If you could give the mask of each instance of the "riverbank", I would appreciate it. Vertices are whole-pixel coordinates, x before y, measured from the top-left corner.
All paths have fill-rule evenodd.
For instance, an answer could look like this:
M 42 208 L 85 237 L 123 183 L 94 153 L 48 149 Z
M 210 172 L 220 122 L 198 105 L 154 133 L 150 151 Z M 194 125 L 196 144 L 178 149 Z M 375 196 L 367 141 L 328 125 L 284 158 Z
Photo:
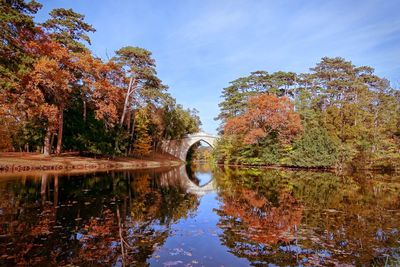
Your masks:
M 59 171 L 82 170 L 125 169 L 136 169 L 151 168 L 175 166 L 182 164 L 180 160 L 168 155 L 156 153 L 152 154 L 146 158 L 140 159 L 124 157 L 119 157 L 114 159 L 102 158 L 101 159 L 67 154 L 63 154 L 59 156 L 53 156 L 47 157 L 38 153 L 2 152 L 0 154 L 0 173 L 24 172 L 29 171 Z

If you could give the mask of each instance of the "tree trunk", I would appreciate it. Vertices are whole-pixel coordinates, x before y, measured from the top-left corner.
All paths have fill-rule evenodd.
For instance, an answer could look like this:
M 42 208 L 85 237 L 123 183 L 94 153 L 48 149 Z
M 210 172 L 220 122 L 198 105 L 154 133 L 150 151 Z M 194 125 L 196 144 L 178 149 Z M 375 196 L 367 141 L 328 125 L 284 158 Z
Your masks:
M 84 122 L 86 122 L 87 112 L 87 106 L 86 101 L 87 100 L 83 99 L 83 118 Z
M 132 114 L 131 109 L 128 109 L 127 112 L 127 117 L 126 122 L 127 128 L 127 132 L 130 132 L 131 120 Z
M 49 156 L 50 155 L 50 151 L 51 147 L 50 142 L 51 132 L 49 127 L 48 127 L 45 135 L 44 142 L 44 148 L 43 153 L 45 156 Z
M 132 123 L 130 136 L 129 145 L 129 150 L 128 154 L 131 154 L 132 150 L 133 140 L 135 127 L 136 119 L 135 111 L 133 111 L 132 114 Z
M 125 98 L 123 110 L 122 116 L 121 114 L 120 126 L 122 126 L 124 121 L 126 112 L 128 105 L 128 101 L 130 97 L 132 84 L 133 82 L 133 77 L 131 77 L 130 80 L 129 84 Z
M 63 131 L 63 116 L 64 108 L 65 107 L 61 106 L 59 111 L 58 124 L 58 132 L 57 141 L 56 154 L 59 155 L 61 154 L 62 143 Z

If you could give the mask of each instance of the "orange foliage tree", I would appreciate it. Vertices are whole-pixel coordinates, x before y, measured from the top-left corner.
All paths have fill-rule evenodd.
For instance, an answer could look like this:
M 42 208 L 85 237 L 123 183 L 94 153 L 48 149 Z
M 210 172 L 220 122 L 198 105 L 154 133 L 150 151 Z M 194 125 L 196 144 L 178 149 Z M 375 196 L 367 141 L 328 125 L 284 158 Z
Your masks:
M 259 94 L 249 99 L 249 104 L 247 110 L 242 115 L 228 119 L 223 131 L 227 135 L 233 135 L 231 134 L 242 136 L 245 144 L 257 144 L 261 139 L 266 137 L 271 134 L 275 134 L 279 141 L 283 143 L 288 143 L 303 130 L 299 114 L 294 111 L 294 106 L 287 97 L 281 97 L 271 94 Z
M 57 145 L 56 152 L 58 155 L 61 151 L 63 128 L 64 110 L 70 94 L 72 90 L 70 85 L 75 81 L 73 71 L 75 58 L 68 51 L 59 44 L 51 40 L 39 30 L 37 37 L 26 45 L 26 49 L 31 53 L 37 57 L 31 71 L 24 76 L 24 85 L 22 88 L 21 94 L 30 116 L 31 117 L 37 116 L 45 119 L 47 123 L 46 133 L 44 143 L 44 154 L 50 154 L 50 136 L 57 131 Z
M 79 59 L 76 63 L 80 71 L 81 75 L 82 88 L 81 92 L 84 103 L 91 101 L 94 105 L 95 109 L 95 115 L 96 119 L 105 121 L 105 125 L 114 126 L 119 118 L 120 108 L 123 102 L 123 94 L 121 88 L 123 85 L 122 69 L 112 62 L 103 63 L 101 59 L 93 57 L 93 55 L 88 52 L 83 53 L 79 54 Z

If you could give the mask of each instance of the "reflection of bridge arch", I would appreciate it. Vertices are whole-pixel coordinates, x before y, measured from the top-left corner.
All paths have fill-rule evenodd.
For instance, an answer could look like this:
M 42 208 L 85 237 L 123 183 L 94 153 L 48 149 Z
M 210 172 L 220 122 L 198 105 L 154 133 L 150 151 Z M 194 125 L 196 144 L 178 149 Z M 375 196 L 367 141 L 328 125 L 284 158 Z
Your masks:
M 186 170 L 185 165 L 182 164 L 181 166 L 173 169 L 165 173 L 161 174 L 161 184 L 166 186 L 170 185 L 174 186 L 178 185 L 185 188 L 186 192 L 195 194 L 199 196 L 202 196 L 209 193 L 216 191 L 215 181 L 213 178 L 204 185 L 202 186 L 197 185 L 192 181 L 190 180 Z
M 186 157 L 189 150 L 193 145 L 201 141 L 203 141 L 208 144 L 213 148 L 216 144 L 217 136 L 216 136 L 202 132 L 199 132 L 199 133 L 188 135 L 184 138 L 180 140 L 167 140 L 163 142 L 161 148 L 163 152 L 170 154 L 184 161 L 186 160 Z

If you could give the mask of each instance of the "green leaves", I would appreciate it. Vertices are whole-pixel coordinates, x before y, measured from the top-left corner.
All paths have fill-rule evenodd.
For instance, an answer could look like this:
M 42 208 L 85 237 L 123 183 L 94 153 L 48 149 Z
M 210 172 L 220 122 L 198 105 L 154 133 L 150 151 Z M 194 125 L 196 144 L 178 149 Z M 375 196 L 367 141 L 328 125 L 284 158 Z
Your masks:
M 289 165 L 305 167 L 346 167 L 359 168 L 374 167 L 375 162 L 385 162 L 393 167 L 396 157 L 394 151 L 399 151 L 400 145 L 398 132 L 400 117 L 400 104 L 398 91 L 391 88 L 388 81 L 375 75 L 373 68 L 366 66 L 355 67 L 351 62 L 339 57 L 333 58 L 323 57 L 309 73 L 301 74 L 280 71 L 270 74 L 264 71 L 253 72 L 248 77 L 240 78 L 232 82 L 230 86 L 223 89 L 223 100 L 220 104 L 220 113 L 217 119 L 221 120 L 220 132 L 226 135 L 233 135 L 227 130 L 233 128 L 235 136 L 247 134 L 247 128 L 239 126 L 246 124 L 257 130 L 264 123 L 256 122 L 251 122 L 250 118 L 242 119 L 248 112 L 252 116 L 257 113 L 253 111 L 255 104 L 249 100 L 264 93 L 279 96 L 286 96 L 295 101 L 295 111 L 301 115 L 301 123 L 306 130 L 303 135 L 291 143 L 293 150 L 275 149 L 276 144 L 262 143 L 254 144 L 257 148 L 249 148 L 245 143 L 237 143 L 241 149 L 232 150 L 233 155 L 226 155 L 226 149 L 218 160 L 223 161 L 227 158 L 234 158 L 242 163 L 250 162 L 260 162 L 254 158 L 261 159 L 261 164 L 272 164 Z M 275 116 L 279 117 L 281 112 L 276 112 L 261 117 L 263 122 L 271 120 Z M 265 134 L 258 130 L 250 133 L 259 141 Z M 273 122 L 286 124 L 288 120 L 282 119 Z M 266 111 L 265 107 L 259 111 Z
M 71 9 L 58 8 L 51 11 L 49 14 L 51 18 L 41 25 L 54 37 L 54 39 L 72 51 L 76 52 L 80 52 L 86 49 L 85 45 L 81 43 L 83 41 L 91 45 L 90 39 L 88 35 L 89 32 L 95 32 L 95 29 L 89 24 L 84 21 L 85 16 L 81 14 L 75 12 Z

